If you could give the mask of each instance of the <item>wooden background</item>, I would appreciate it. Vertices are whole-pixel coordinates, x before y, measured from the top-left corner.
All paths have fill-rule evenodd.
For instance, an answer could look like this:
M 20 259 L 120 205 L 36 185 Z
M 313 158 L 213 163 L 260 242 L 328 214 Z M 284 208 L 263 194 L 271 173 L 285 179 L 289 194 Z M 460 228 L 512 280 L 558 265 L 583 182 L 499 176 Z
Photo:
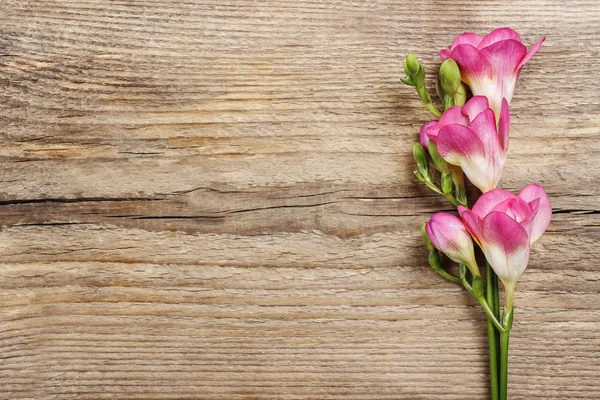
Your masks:
M 1 0 L 0 7 L 0 367 L 0 399 L 485 399 L 487 395 L 487 347 L 485 315 L 464 291 L 429 270 L 417 228 L 433 214 L 450 206 L 414 181 L 411 148 L 420 126 L 430 118 L 411 88 L 400 84 L 402 58 L 413 50 L 432 73 L 439 64 L 438 51 L 464 30 L 484 33 L 506 24 L 518 30 L 528 45 L 547 34 L 543 48 L 523 70 L 512 104 L 511 150 L 501 185 L 514 191 L 534 181 L 547 187 L 556 213 L 547 233 L 533 248 L 531 264 L 518 285 L 516 322 L 512 340 L 510 399 L 600 399 L 600 269 L 596 261 L 600 231 L 600 100 L 600 4 L 596 1 L 317 1 Z

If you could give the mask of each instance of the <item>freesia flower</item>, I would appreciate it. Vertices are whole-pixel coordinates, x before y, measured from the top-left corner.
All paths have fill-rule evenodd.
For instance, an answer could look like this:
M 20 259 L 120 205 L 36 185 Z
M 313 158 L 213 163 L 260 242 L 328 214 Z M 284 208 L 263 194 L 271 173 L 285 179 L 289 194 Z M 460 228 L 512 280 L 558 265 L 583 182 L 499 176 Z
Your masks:
M 533 184 L 525 187 L 518 196 L 506 190 L 496 189 L 482 195 L 471 210 L 459 205 L 458 210 L 466 227 L 483 251 L 487 260 L 503 283 L 506 289 L 506 306 L 508 310 L 512 309 L 514 291 L 517 281 L 527 266 L 530 252 L 530 245 L 540 238 L 550 223 L 552 211 L 550 201 L 545 191 L 541 186 Z
M 528 52 L 518 33 L 509 28 L 500 28 L 494 30 L 484 37 L 474 33 L 467 32 L 457 37 L 452 44 L 449 50 L 445 49 L 440 52 L 442 59 L 452 58 L 456 61 L 460 68 L 462 75 L 462 79 L 471 89 L 474 95 L 483 95 L 489 98 L 491 107 L 498 117 L 503 97 L 510 103 L 517 80 L 522 68 L 541 47 L 545 37 L 536 42 Z
M 430 139 L 436 143 L 438 152 L 444 160 L 451 164 L 460 166 L 470 181 L 484 193 L 496 188 L 501 176 L 508 150 L 510 118 L 507 101 L 503 100 L 500 121 L 497 128 L 494 112 L 489 107 L 488 99 L 483 96 L 474 96 L 463 107 L 455 106 L 445 111 L 439 122 L 433 120 L 421 128 L 420 141 L 423 146 L 427 147 Z
M 462 221 L 457 217 L 450 214 L 441 212 L 434 215 L 425 225 L 425 230 L 432 244 L 440 251 L 445 254 L 452 260 L 458 263 L 465 264 L 471 271 L 474 276 L 480 276 L 477 264 L 475 260 L 474 249 L 471 237 Z

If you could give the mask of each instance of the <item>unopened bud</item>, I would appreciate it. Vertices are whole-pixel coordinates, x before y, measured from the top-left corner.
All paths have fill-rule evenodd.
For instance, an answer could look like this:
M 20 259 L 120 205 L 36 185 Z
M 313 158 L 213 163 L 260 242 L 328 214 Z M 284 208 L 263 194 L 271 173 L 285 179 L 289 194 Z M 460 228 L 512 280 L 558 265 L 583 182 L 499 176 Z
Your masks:
M 406 57 L 403 63 L 404 70 L 407 76 L 410 77 L 417 75 L 421 66 L 419 62 L 415 56 L 411 53 L 409 53 Z
M 451 172 L 447 172 L 442 174 L 441 178 L 441 182 L 442 192 L 447 195 L 452 193 L 453 183 L 452 178 L 452 174 Z
M 417 164 L 418 171 L 421 175 L 425 177 L 429 177 L 429 161 L 427 153 L 423 147 L 418 143 L 413 144 L 413 152 L 414 158 Z
M 458 89 L 454 95 L 454 102 L 456 106 L 458 106 L 463 107 L 466 102 L 467 92 L 466 87 L 462 82 Z
M 422 65 L 412 53 L 409 53 L 403 61 L 403 67 L 407 77 L 400 80 L 405 84 L 415 87 L 420 99 L 427 109 L 431 111 L 436 117 L 441 117 L 441 113 L 433 103 L 425 86 L 425 70 Z
M 437 96 L 441 99 L 443 99 L 445 95 L 444 92 L 443 88 L 442 88 L 439 75 L 438 76 L 436 80 L 436 92 Z
M 455 95 L 461 84 L 461 76 L 459 68 L 456 62 L 449 58 L 442 62 L 439 73 L 440 84 L 445 93 L 451 97 Z

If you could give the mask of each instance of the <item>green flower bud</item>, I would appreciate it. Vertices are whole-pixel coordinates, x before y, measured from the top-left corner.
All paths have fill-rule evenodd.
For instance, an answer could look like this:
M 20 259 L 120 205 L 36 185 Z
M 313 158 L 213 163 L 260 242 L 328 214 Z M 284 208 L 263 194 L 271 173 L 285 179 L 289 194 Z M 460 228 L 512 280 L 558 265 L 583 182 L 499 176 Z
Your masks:
M 467 92 L 466 87 L 462 82 L 458 89 L 454 95 L 454 101 L 455 105 L 462 107 L 465 103 L 466 102 Z
M 402 82 L 410 86 L 414 86 L 422 102 L 428 110 L 429 110 L 437 117 L 441 117 L 441 113 L 432 102 L 429 94 L 425 86 L 425 70 L 422 65 L 412 53 L 409 53 L 403 61 L 403 67 L 407 77 L 401 79 Z
M 445 59 L 442 63 L 440 67 L 439 75 L 442 88 L 446 94 L 453 97 L 461 85 L 461 76 L 459 68 L 457 64 L 454 60 L 450 59 Z
M 411 77 L 417 75 L 422 67 L 416 57 L 411 53 L 409 53 L 406 57 L 403 63 L 404 70 L 407 76 Z
M 417 164 L 418 172 L 424 177 L 429 177 L 429 161 L 427 153 L 423 147 L 418 143 L 413 144 L 413 152 L 414 158 Z
M 444 95 L 444 92 L 442 87 L 441 86 L 439 75 L 436 80 L 436 92 L 437 96 L 441 99 L 443 99 Z
M 441 178 L 441 182 L 442 192 L 446 195 L 450 194 L 452 193 L 453 183 L 452 178 L 452 174 L 451 172 L 447 172 L 442 174 Z

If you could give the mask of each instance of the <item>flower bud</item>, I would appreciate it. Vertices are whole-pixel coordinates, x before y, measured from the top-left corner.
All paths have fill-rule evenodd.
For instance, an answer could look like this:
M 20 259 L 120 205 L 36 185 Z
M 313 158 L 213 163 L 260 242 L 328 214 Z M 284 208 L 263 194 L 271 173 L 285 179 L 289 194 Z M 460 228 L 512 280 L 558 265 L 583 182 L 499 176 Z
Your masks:
M 460 264 L 465 264 L 469 269 L 474 277 L 480 275 L 477 264 L 475 260 L 473 242 L 462 221 L 455 216 L 445 213 L 436 213 L 425 226 L 425 230 L 430 241 L 437 249 L 445 254 L 452 260 Z
M 454 105 L 462 107 L 466 103 L 467 91 L 466 87 L 462 82 L 458 89 L 454 95 Z
M 461 85 L 461 76 L 459 68 L 455 61 L 449 58 L 443 61 L 440 68 L 439 72 L 440 84 L 445 93 L 450 97 L 454 96 L 457 91 Z
M 409 77 L 416 76 L 420 70 L 421 66 L 419 62 L 415 56 L 411 53 L 409 53 L 406 57 L 403 63 L 404 70 L 407 76 Z
M 453 185 L 452 174 L 451 172 L 447 172 L 442 174 L 441 178 L 441 182 L 442 192 L 446 195 L 451 194 L 452 192 Z
M 441 113 L 433 103 L 425 85 L 425 70 L 422 65 L 412 53 L 409 53 L 403 62 L 403 67 L 407 77 L 400 80 L 407 85 L 415 87 L 421 101 L 425 106 L 429 110 L 437 117 L 441 117 Z
M 413 152 L 414 158 L 417 164 L 418 171 L 421 175 L 425 177 L 429 177 L 429 161 L 427 153 L 423 147 L 418 143 L 413 144 Z
M 443 99 L 445 94 L 443 89 L 441 86 L 439 74 L 436 80 L 436 92 L 437 96 L 441 99 Z

